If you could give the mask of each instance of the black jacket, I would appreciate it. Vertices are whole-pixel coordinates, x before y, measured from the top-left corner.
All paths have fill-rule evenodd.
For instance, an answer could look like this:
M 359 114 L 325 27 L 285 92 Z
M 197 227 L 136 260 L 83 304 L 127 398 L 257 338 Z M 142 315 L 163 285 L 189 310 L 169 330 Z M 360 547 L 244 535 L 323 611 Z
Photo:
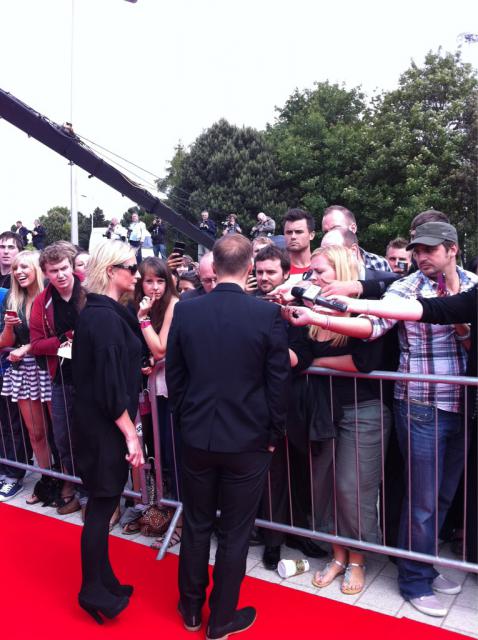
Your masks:
M 204 450 L 227 453 L 263 450 L 284 434 L 290 366 L 286 332 L 278 306 L 248 296 L 237 284 L 221 283 L 209 294 L 176 305 L 168 341 L 166 360 L 166 379 L 175 422 L 179 427 L 185 445 Z
M 120 495 L 127 479 L 128 467 L 125 457 L 127 451 L 125 439 L 115 422 L 126 409 L 133 422 L 136 416 L 141 382 L 141 344 L 137 320 L 128 309 L 107 296 L 88 293 L 86 306 L 81 313 L 77 322 L 73 344 L 74 426 L 73 432 L 75 461 L 77 469 L 87 490 L 94 496 L 109 496 Z

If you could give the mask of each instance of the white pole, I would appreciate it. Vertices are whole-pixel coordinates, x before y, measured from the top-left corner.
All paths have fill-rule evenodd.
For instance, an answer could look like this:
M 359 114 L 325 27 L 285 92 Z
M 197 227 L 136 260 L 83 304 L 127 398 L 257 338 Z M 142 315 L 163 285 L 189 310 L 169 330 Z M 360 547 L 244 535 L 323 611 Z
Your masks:
M 79 237 L 78 230 L 78 216 L 76 192 L 76 169 L 73 163 L 70 163 L 70 203 L 71 225 L 71 242 L 77 245 Z M 74 61 L 74 26 L 75 0 L 71 0 L 71 36 L 70 59 L 70 122 L 73 127 L 73 90 L 74 86 L 73 82 Z

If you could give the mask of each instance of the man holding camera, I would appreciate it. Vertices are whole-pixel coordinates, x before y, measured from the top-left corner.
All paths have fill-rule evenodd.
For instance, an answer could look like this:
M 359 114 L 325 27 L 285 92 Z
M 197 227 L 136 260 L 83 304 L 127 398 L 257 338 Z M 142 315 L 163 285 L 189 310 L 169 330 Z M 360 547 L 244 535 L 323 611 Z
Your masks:
M 202 232 L 210 236 L 214 240 L 216 237 L 216 223 L 210 219 L 208 211 L 205 210 L 201 212 L 201 220 L 198 225 Z M 198 243 L 198 262 L 209 251 L 206 246 Z
M 162 222 L 161 218 L 155 217 L 152 225 L 149 229 L 151 236 L 154 256 L 166 259 L 167 256 L 165 243 L 166 229 L 166 224 Z
M 386 259 L 389 264 L 392 271 L 401 276 L 407 275 L 411 262 L 411 253 L 406 249 L 408 242 L 405 238 L 397 237 L 389 242 L 387 246 L 385 255 Z

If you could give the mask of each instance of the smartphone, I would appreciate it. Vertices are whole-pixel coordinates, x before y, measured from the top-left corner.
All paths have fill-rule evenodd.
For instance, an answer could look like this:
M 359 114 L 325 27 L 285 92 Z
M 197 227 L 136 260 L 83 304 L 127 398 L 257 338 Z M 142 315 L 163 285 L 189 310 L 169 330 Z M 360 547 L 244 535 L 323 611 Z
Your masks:
M 184 242 L 179 241 L 175 241 L 172 253 L 178 254 L 182 256 L 184 255 L 186 246 Z
M 13 310 L 6 310 L 5 313 L 8 316 L 13 318 L 17 318 L 18 316 L 17 312 Z

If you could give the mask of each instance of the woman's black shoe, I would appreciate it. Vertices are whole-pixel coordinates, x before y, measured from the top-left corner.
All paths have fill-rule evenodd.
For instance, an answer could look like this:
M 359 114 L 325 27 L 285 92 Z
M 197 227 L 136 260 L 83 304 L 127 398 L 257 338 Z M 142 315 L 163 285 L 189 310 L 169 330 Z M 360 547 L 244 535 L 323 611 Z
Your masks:
M 280 553 L 281 549 L 280 545 L 278 546 L 265 546 L 262 560 L 264 565 L 265 569 L 270 570 L 276 570 L 280 559 Z
M 78 600 L 80 607 L 84 609 L 88 613 L 89 613 L 98 624 L 103 624 L 103 620 L 100 615 L 101 614 L 105 617 L 111 619 L 115 617 L 129 605 L 129 598 L 125 597 L 117 597 L 111 596 L 111 598 L 105 599 L 101 602 L 97 602 L 81 595 L 78 595 Z

